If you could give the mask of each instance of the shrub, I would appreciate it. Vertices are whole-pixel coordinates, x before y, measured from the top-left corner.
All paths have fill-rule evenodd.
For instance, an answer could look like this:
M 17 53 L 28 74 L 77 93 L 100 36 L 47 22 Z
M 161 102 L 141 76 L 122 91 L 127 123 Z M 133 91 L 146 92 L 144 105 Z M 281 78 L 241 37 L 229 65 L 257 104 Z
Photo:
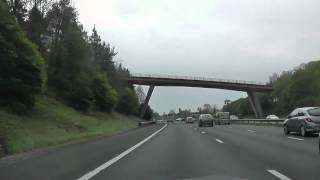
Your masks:
M 24 32 L 22 31 L 15 18 L 7 13 L 7 9 L 4 2 L 0 0 L 0 54 L 1 58 L 0 63 L 0 105 L 6 107 L 15 112 L 21 113 L 33 107 L 35 100 L 35 95 L 41 92 L 42 90 L 45 79 L 44 60 L 34 44 L 31 43 L 27 38 Z

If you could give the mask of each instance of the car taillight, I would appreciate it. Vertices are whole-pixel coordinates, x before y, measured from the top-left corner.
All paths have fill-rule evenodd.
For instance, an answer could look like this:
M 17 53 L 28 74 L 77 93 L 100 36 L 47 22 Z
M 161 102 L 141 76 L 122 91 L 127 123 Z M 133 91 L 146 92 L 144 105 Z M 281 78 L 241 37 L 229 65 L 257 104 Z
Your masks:
M 309 122 L 313 122 L 310 118 L 306 118 L 305 121 Z

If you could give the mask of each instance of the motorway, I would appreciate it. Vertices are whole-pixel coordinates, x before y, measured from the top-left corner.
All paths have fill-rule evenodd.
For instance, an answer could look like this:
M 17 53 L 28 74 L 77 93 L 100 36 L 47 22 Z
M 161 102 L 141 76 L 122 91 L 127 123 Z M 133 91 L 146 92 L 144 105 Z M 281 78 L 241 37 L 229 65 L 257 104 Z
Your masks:
M 281 127 L 266 126 L 238 125 L 207 127 L 198 128 L 195 124 L 171 123 L 166 126 L 160 124 L 131 130 L 117 135 L 106 137 L 100 137 L 89 141 L 50 148 L 4 158 L 0 160 L 0 179 L 81 179 L 103 180 L 101 179 L 122 180 L 130 179 L 145 180 L 197 179 L 202 180 L 211 179 L 276 179 L 301 179 L 316 180 L 320 179 L 320 156 L 318 150 L 317 137 L 302 137 L 293 134 L 284 135 Z

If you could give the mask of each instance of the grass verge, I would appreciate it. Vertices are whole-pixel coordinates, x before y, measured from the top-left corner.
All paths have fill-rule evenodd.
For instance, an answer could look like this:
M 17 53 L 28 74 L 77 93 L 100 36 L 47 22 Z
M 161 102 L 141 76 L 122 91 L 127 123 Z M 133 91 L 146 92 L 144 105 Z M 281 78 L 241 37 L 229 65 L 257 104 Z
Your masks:
M 77 111 L 50 97 L 39 97 L 33 111 L 29 115 L 20 116 L 8 113 L 6 111 L 0 110 L 0 157 L 7 155 L 31 150 L 47 146 L 60 144 L 72 141 L 80 140 L 99 135 L 105 135 L 114 134 L 136 127 L 138 119 L 139 118 L 126 116 L 116 113 L 109 114 L 100 112 L 92 112 L 89 114 L 85 114 Z

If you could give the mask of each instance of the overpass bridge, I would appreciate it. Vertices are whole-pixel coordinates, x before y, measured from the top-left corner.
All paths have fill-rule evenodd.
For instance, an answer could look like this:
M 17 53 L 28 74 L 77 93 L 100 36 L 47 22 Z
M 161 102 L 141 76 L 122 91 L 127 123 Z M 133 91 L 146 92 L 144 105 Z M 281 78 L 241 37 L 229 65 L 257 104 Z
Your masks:
M 251 106 L 257 118 L 263 118 L 264 115 L 258 98 L 256 94 L 258 92 L 271 92 L 273 89 L 273 87 L 267 83 L 254 81 L 232 80 L 212 78 L 198 77 L 184 76 L 166 75 L 144 74 L 132 74 L 124 79 L 130 84 L 145 85 L 150 86 L 140 115 L 143 116 L 145 112 L 149 102 L 151 96 L 155 86 L 173 86 L 190 87 L 209 88 L 231 90 L 238 91 L 247 92 Z

